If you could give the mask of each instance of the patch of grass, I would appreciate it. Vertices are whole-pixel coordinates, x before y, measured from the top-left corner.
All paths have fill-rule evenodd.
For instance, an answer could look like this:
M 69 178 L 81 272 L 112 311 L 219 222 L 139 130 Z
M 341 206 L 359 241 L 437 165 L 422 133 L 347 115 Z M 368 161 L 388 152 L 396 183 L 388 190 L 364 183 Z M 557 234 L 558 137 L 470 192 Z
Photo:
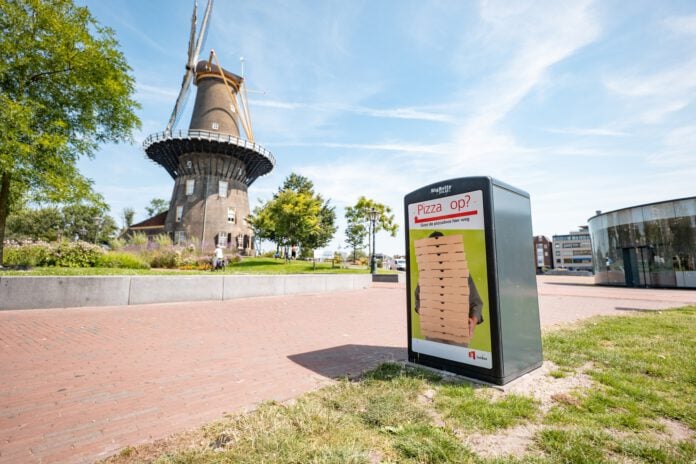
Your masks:
M 654 440 L 643 437 L 622 440 L 612 446 L 612 451 L 619 454 L 644 462 L 651 463 L 662 463 L 666 464 L 677 463 L 691 463 L 696 462 L 696 444 L 692 441 L 682 441 L 675 447 L 668 444 L 661 443 Z
M 692 429 L 696 429 L 696 407 L 693 399 L 696 395 L 696 326 L 696 307 L 642 314 L 636 317 L 600 318 L 578 330 L 553 333 L 545 338 L 544 342 L 547 357 L 561 366 L 572 367 L 591 363 L 593 367 L 588 373 L 599 386 L 586 394 L 579 408 L 560 407 L 549 415 L 549 422 L 560 424 L 582 423 L 588 426 L 625 429 L 636 431 L 653 426 L 657 417 L 664 417 L 683 422 Z M 605 340 L 611 340 L 610 349 Z
M 536 440 L 539 447 L 548 455 L 554 457 L 552 462 L 582 464 L 597 464 L 611 462 L 605 457 L 604 445 L 610 440 L 606 432 L 581 429 L 577 430 L 545 429 L 537 433 Z
M 314 395 L 308 395 L 292 405 L 284 405 L 276 403 L 265 403 L 252 413 L 234 417 L 207 430 L 206 435 L 210 443 L 208 449 L 215 452 L 209 456 L 201 456 L 196 462 L 272 463 L 281 462 L 289 463 L 316 462 L 369 462 L 369 437 L 365 436 L 365 430 L 357 418 L 340 414 L 326 407 Z
M 288 274 L 366 274 L 370 271 L 365 268 L 342 268 L 337 265 L 333 266 L 330 262 L 312 264 L 311 262 L 298 260 L 292 261 L 286 261 L 282 259 L 266 258 L 245 258 L 240 261 L 229 264 L 224 271 L 186 270 L 153 268 L 149 270 L 145 269 L 126 269 L 113 267 L 110 263 L 103 267 L 36 267 L 26 270 L 18 270 L 0 269 L 0 275 L 11 276 L 79 276 L 102 275 L 195 275 L 228 274 L 269 274 L 273 275 Z M 388 270 L 380 273 L 389 273 Z
M 133 447 L 129 446 L 128 446 L 124 448 L 119 452 L 119 455 L 125 458 L 129 457 L 133 455 L 135 451 Z
M 693 446 L 685 448 L 673 440 L 656 444 L 652 436 L 663 427 L 658 423 L 661 418 L 673 420 L 692 430 L 696 429 L 696 349 L 696 307 L 687 307 L 683 309 L 640 314 L 634 317 L 599 318 L 585 324 L 579 329 L 556 332 L 545 337 L 546 356 L 563 368 L 570 368 L 588 364 L 592 366 L 588 373 L 597 384 L 594 388 L 578 396 L 576 402 L 558 402 L 546 416 L 545 423 L 557 427 L 585 430 L 612 430 L 610 438 L 598 444 L 589 439 L 587 434 L 579 433 L 567 439 L 581 448 L 598 446 L 600 451 L 616 454 L 638 462 L 690 462 L 694 460 Z
M 436 408 L 445 419 L 450 419 L 455 427 L 465 430 L 475 429 L 491 432 L 502 428 L 506 428 L 532 420 L 536 417 L 539 411 L 537 402 L 533 398 L 521 395 L 512 394 L 506 395 L 498 400 L 491 400 L 483 395 L 477 394 L 477 390 L 468 384 L 441 386 L 435 399 Z
M 409 425 L 394 431 L 394 447 L 399 453 L 401 458 L 410 460 L 419 463 L 430 463 L 434 464 L 445 463 L 476 463 L 475 455 L 458 440 L 451 432 L 429 425 Z
M 357 268 L 353 267 L 341 267 L 337 264 L 333 264 L 330 262 L 320 262 L 314 263 L 309 261 L 297 260 L 291 260 L 287 261 L 283 259 L 267 258 L 245 258 L 238 262 L 230 264 L 226 269 L 225 273 L 264 274 L 290 274 L 323 273 L 350 274 L 360 273 L 364 274 L 369 273 L 369 269 L 362 267 Z M 385 274 L 390 271 L 384 271 Z
M 396 364 L 390 363 L 383 365 L 366 375 L 362 381 L 358 383 L 343 381 L 331 389 L 325 391 L 326 395 L 319 392 L 319 396 L 328 407 L 361 420 L 365 426 L 380 429 L 410 424 L 429 424 L 430 417 L 424 407 L 417 402 L 418 395 L 427 388 L 426 379 L 432 378 L 427 371 L 419 369 L 406 369 Z

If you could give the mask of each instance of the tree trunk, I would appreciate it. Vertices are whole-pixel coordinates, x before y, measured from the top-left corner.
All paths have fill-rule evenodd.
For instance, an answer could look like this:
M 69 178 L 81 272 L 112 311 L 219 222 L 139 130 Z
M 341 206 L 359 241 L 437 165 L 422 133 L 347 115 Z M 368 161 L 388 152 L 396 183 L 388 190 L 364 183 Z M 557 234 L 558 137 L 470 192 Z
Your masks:
M 4 250 L 5 227 L 7 218 L 9 214 L 10 186 L 10 174 L 5 172 L 0 175 L 0 267 L 2 267 Z

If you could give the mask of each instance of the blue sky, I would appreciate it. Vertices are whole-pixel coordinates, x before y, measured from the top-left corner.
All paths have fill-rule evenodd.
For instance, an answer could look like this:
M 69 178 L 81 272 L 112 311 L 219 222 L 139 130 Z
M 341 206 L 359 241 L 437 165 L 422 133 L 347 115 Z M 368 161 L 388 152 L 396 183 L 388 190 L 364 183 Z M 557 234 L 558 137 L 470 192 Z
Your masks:
M 380 233 L 377 238 L 378 252 L 403 253 L 403 196 L 416 188 L 448 178 L 489 175 L 531 193 L 533 234 L 550 236 L 574 230 L 595 213 L 650 202 L 696 195 L 696 1 L 681 1 L 394 1 L 244 1 L 216 0 L 202 57 L 213 47 L 224 67 L 239 74 L 242 56 L 250 95 L 250 107 L 256 141 L 274 153 L 277 163 L 272 173 L 257 180 L 249 189 L 251 206 L 268 199 L 290 172 L 309 176 L 318 191 L 335 205 L 340 227 L 331 248 L 345 248 L 343 210 L 363 195 L 391 206 L 401 227 L 396 239 Z M 170 198 L 173 182 L 164 169 L 147 160 L 140 144 L 144 138 L 165 128 L 184 73 L 192 1 L 86 0 L 86 4 L 101 23 L 113 27 L 135 76 L 143 126 L 134 145 L 104 145 L 93 160 L 80 161 L 81 170 L 95 182 L 95 189 L 104 195 L 116 219 L 127 206 L 136 209 L 136 222 L 146 218 L 144 208 L 153 197 Z M 188 128 L 194 92 L 177 128 Z

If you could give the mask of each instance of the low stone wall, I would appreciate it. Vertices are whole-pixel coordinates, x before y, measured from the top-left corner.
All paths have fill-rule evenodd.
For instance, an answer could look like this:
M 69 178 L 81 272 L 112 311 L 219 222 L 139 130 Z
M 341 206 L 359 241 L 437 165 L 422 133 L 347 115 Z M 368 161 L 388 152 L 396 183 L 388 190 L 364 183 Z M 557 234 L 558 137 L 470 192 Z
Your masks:
M 323 274 L 319 275 L 227 275 L 149 276 L 35 277 L 0 277 L 0 310 L 56 308 L 95 306 L 107 306 L 192 301 L 226 300 L 249 297 L 355 290 L 370 287 L 372 277 L 368 274 Z

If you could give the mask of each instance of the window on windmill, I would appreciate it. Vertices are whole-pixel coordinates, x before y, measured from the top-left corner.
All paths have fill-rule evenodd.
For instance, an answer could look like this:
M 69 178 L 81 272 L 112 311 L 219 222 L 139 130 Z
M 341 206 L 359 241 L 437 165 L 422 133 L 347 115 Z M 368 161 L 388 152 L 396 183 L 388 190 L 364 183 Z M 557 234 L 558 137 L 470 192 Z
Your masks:
M 176 222 L 181 222 L 183 214 L 183 206 L 177 206 L 176 209 Z
M 219 191 L 218 193 L 219 197 L 227 197 L 228 183 L 227 181 L 219 181 Z
M 236 219 L 236 213 L 235 208 L 231 208 L 230 206 L 227 211 L 227 222 L 230 223 L 235 223 Z
M 192 195 L 194 193 L 195 181 L 194 179 L 188 179 L 190 180 L 186 180 L 186 188 L 185 193 L 188 197 L 188 195 Z
M 219 130 L 219 123 L 217 122 L 212 122 L 211 126 L 213 130 Z
M 186 240 L 186 236 L 185 231 L 176 231 L 175 234 L 175 243 L 181 245 L 179 244 L 184 244 Z

